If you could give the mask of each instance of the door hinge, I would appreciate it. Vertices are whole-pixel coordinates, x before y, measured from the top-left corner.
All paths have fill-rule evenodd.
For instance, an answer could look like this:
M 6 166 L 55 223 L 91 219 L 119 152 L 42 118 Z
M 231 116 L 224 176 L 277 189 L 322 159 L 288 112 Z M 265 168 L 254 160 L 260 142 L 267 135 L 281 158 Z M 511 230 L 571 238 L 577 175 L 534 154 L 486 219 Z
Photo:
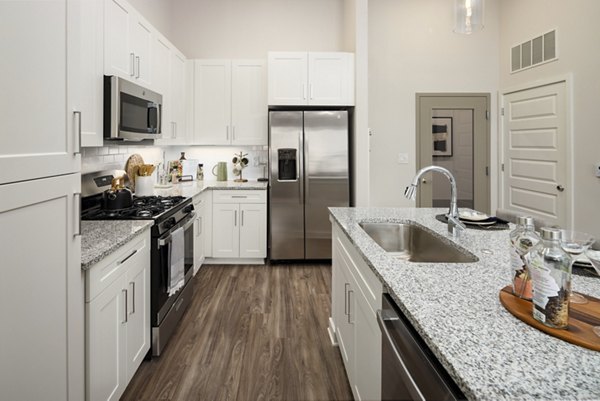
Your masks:
M 501 116 L 504 116 L 505 114 L 505 110 L 503 106 L 501 109 Z
M 504 163 L 502 163 L 501 166 L 501 171 L 504 172 Z
M 486 117 L 486 120 L 489 120 L 490 118 L 490 113 L 487 109 L 485 113 Z
M 485 172 L 486 176 L 489 176 L 489 166 L 486 166 L 485 168 Z

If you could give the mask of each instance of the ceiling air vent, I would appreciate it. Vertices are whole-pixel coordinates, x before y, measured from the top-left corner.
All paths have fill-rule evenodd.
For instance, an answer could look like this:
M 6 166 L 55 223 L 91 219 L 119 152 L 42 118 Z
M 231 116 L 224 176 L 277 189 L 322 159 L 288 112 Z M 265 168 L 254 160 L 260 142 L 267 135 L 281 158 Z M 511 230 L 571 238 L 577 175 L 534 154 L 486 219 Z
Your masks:
M 513 73 L 539 65 L 548 62 L 552 61 L 557 59 L 556 42 L 556 30 L 553 30 L 511 48 L 511 72 Z

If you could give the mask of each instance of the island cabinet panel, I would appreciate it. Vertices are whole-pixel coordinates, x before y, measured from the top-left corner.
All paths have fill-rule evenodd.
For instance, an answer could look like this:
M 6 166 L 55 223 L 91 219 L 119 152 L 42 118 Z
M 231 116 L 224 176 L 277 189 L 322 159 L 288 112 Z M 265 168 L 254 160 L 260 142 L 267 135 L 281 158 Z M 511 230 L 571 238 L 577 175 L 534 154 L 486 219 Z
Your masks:
M 377 324 L 376 311 L 381 308 L 382 284 L 353 247 L 348 239 L 334 223 L 333 228 L 332 292 L 332 319 L 335 335 L 355 399 L 360 400 L 375 400 L 381 398 L 381 333 Z

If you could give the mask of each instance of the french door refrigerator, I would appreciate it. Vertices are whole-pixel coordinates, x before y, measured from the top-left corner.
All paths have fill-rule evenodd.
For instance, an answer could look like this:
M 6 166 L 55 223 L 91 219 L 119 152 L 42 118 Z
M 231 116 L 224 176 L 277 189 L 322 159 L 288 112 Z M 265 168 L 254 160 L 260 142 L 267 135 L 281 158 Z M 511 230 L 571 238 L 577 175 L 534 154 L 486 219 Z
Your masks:
M 269 228 L 270 260 L 278 260 L 331 259 L 331 224 L 329 220 L 328 207 L 349 207 L 350 191 L 349 187 L 348 126 L 348 110 L 310 111 L 270 111 L 269 117 L 270 172 L 269 189 Z

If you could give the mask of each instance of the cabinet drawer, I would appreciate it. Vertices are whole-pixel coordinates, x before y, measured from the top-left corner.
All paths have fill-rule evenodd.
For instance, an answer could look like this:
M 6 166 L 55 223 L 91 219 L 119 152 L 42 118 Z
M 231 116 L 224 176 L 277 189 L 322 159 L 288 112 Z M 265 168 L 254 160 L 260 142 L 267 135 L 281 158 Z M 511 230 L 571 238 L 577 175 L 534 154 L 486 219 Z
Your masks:
M 149 263 L 149 249 L 148 245 L 149 239 L 149 230 L 147 232 L 135 238 L 121 247 L 115 252 L 91 267 L 87 272 L 86 289 L 86 302 L 90 302 L 93 299 L 128 270 L 130 266 L 136 265 L 144 263 Z
M 213 190 L 213 203 L 234 203 L 238 204 L 249 203 L 266 203 L 266 190 Z

